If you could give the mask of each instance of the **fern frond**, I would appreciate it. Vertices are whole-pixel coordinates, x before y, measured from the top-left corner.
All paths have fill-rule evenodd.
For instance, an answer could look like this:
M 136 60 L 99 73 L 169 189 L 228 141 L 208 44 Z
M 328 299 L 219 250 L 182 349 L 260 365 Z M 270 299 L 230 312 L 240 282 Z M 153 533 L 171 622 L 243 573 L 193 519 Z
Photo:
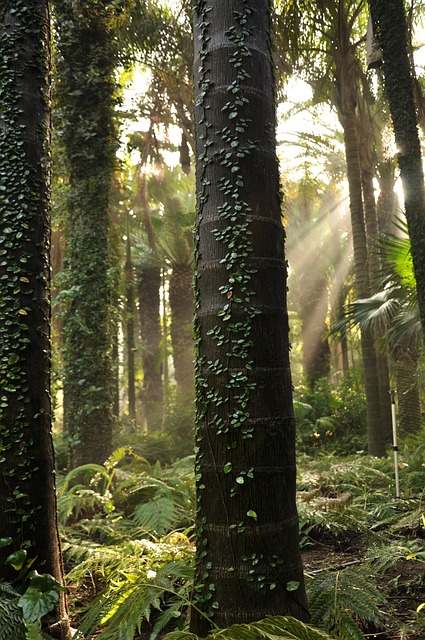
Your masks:
M 344 570 L 317 576 L 313 579 L 308 586 L 309 608 L 311 616 L 311 623 L 330 631 L 338 637 L 345 638 L 344 633 L 336 634 L 337 627 L 346 629 L 348 638 L 363 639 L 363 635 L 355 620 L 372 622 L 378 625 L 384 621 L 378 606 L 384 598 L 370 581 L 358 571 L 350 568 Z
M 167 532 L 175 528 L 176 522 L 176 508 L 172 497 L 157 495 L 149 502 L 139 505 L 136 508 L 133 514 L 133 518 L 138 526 L 142 526 L 148 530 L 152 530 L 159 535 L 163 535 Z
M 19 595 L 8 582 L 0 582 L 0 640 L 25 640 L 25 628 L 23 622 L 23 615 L 22 610 L 18 605 Z
M 331 640 L 331 637 L 325 632 L 304 623 L 291 617 L 273 616 L 259 621 L 246 624 L 237 624 L 225 629 L 213 630 L 204 640 L 318 640 Z M 200 638 L 194 634 L 183 631 L 175 631 L 166 635 L 164 640 L 200 640 Z

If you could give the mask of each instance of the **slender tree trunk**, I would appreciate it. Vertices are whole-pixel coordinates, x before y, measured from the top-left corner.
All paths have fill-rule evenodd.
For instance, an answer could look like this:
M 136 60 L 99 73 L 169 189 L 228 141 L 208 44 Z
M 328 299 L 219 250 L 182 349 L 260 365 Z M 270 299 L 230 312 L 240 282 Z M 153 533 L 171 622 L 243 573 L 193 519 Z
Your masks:
M 388 97 L 398 153 L 398 159 L 405 200 L 405 210 L 411 244 L 411 251 L 416 281 L 418 305 L 423 332 L 425 332 L 425 198 L 424 178 L 413 91 L 413 86 L 408 56 L 406 19 L 403 0 L 369 0 L 376 36 L 382 49 L 384 62 L 383 66 L 385 90 Z
M 308 385 L 312 390 L 316 382 L 321 378 L 330 376 L 330 354 L 329 341 L 323 338 L 327 330 L 326 319 L 328 308 L 327 282 L 320 261 L 320 257 L 316 256 L 317 262 L 313 258 L 309 271 L 302 274 L 300 280 L 300 316 L 302 320 L 303 362 L 304 374 Z
M 140 327 L 142 343 L 143 388 L 143 399 L 148 431 L 161 429 L 163 417 L 163 387 L 161 371 L 161 355 L 160 297 L 161 275 L 160 267 L 154 266 L 138 267 L 138 292 L 140 308 Z
M 380 285 L 381 277 L 381 262 L 377 240 L 379 233 L 377 212 L 373 180 L 375 176 L 376 156 L 373 139 L 374 139 L 371 119 L 367 105 L 360 112 L 360 130 L 366 135 L 360 136 L 359 153 L 362 176 L 362 186 L 366 228 L 369 274 L 369 280 L 371 284 L 370 293 L 375 293 Z M 374 346 L 376 361 L 377 380 L 380 402 L 380 418 L 384 441 L 384 446 L 391 442 L 392 430 L 392 422 L 390 390 L 390 379 L 387 355 L 378 352 Z M 379 336 L 374 335 L 374 341 Z M 363 97 L 363 104 L 366 102 Z
M 135 330 L 134 315 L 135 311 L 134 286 L 133 267 L 131 257 L 131 250 L 129 225 L 127 223 L 126 257 L 125 270 L 126 304 L 126 335 L 127 357 L 127 380 L 128 402 L 128 416 L 135 424 L 136 420 L 136 400 L 135 377 Z
M 356 288 L 357 298 L 364 298 L 370 296 L 368 266 L 368 256 L 365 229 L 360 165 L 358 149 L 356 116 L 353 110 L 346 110 L 343 117 L 344 137 L 346 153 L 347 173 L 349 185 L 351 218 L 353 237 Z M 384 456 L 386 452 L 386 446 L 384 425 L 381 416 L 381 402 L 379 390 L 374 339 L 370 330 L 364 329 L 361 333 L 361 341 L 364 383 L 366 399 L 368 438 L 368 454 L 376 456 Z
M 47 0 L 34 0 L 21 4 L 5 0 L 0 7 L 0 51 L 2 62 L 0 70 L 1 101 L 0 116 L 0 335 L 0 537 L 12 541 L 0 549 L 0 580 L 15 580 L 19 575 L 4 559 L 14 551 L 27 551 L 27 563 L 41 573 L 49 573 L 63 583 L 63 574 L 56 515 L 56 498 L 54 476 L 54 455 L 51 428 L 50 373 L 50 177 L 50 22 Z M 66 617 L 66 604 L 62 594 L 55 616 L 59 624 L 62 639 L 69 638 L 69 624 Z
M 197 543 L 194 602 L 191 614 L 191 631 L 205 636 L 211 624 L 198 613 L 200 609 L 220 627 L 262 618 L 269 614 L 291 614 L 304 620 L 308 618 L 298 537 L 298 521 L 295 500 L 295 426 L 292 401 L 286 297 L 286 275 L 276 153 L 274 83 L 270 46 L 270 6 L 268 0 L 231 0 L 225 2 L 197 0 L 194 11 L 197 162 L 196 303 L 197 364 L 196 369 L 197 409 Z M 289 583 L 296 588 L 288 591 Z

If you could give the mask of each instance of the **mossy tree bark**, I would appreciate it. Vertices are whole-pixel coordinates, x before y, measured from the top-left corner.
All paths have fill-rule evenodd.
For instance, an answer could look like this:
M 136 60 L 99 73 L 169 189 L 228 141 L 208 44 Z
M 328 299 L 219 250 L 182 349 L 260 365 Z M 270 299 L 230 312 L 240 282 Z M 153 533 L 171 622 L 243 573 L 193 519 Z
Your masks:
M 51 429 L 50 370 L 50 113 L 50 25 L 47 0 L 30 0 L 26 3 L 2 2 L 0 13 L 0 295 L 0 538 L 11 538 L 11 544 L 0 548 L 0 580 L 15 580 L 18 574 L 5 560 L 12 551 L 26 551 L 27 558 L 40 573 L 50 573 L 61 582 L 63 578 L 56 515 L 56 499 L 54 477 L 54 456 Z M 62 599 L 57 617 L 64 617 L 60 637 L 68 637 L 69 625 L 65 618 L 65 603 Z
M 308 617 L 298 539 L 298 520 L 295 501 L 295 424 L 293 415 L 286 300 L 286 268 L 275 142 L 275 120 L 274 83 L 270 46 L 270 6 L 268 0 L 197 0 L 194 17 L 195 53 L 195 109 L 197 148 L 196 316 L 197 353 L 196 370 L 198 455 L 196 465 L 198 502 L 196 569 L 191 631 L 204 636 L 213 622 L 220 627 L 262 618 L 269 614 L 291 614 L 304 620 Z
M 55 0 L 55 26 L 57 37 L 57 94 L 69 181 L 67 220 L 66 283 L 64 334 L 64 391 L 65 417 L 73 442 L 73 464 L 94 463 L 102 464 L 111 451 L 112 438 L 114 374 L 112 360 L 112 340 L 113 318 L 111 308 L 111 293 L 108 208 L 110 198 L 111 180 L 115 164 L 116 137 L 115 122 L 115 99 L 116 87 L 114 73 L 117 56 L 114 22 L 116 9 L 107 1 L 93 2 L 86 1 L 75 3 L 70 0 Z
M 413 83 L 409 64 L 406 17 L 403 0 L 369 0 L 375 33 L 383 53 L 384 86 L 388 97 L 398 153 L 398 161 L 403 188 L 405 203 L 405 211 L 411 243 L 411 250 L 416 282 L 418 303 L 422 329 L 425 333 L 425 196 L 424 177 L 413 90 Z

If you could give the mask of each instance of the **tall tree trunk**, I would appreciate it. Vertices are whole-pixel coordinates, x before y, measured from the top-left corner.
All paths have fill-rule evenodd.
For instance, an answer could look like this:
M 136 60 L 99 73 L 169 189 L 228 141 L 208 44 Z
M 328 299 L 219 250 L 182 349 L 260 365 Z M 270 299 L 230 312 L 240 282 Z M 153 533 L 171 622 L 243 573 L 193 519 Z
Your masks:
M 355 69 L 345 4 L 341 0 L 338 5 L 337 48 L 335 55 L 336 99 L 340 120 L 344 131 L 344 139 L 349 189 L 351 220 L 353 239 L 355 277 L 357 298 L 364 298 L 370 296 L 370 286 L 368 266 L 369 259 L 366 235 L 363 201 L 362 182 L 358 137 L 358 124 L 356 112 L 357 103 L 357 73 Z M 381 402 L 379 392 L 378 377 L 373 335 L 370 330 L 364 329 L 361 333 L 361 341 L 364 383 L 367 413 L 368 451 L 370 455 L 381 456 L 386 455 L 385 429 L 381 415 Z
M 413 86 L 408 56 L 406 19 L 403 0 L 369 0 L 376 36 L 383 52 L 385 89 L 388 96 L 396 143 L 398 148 L 398 158 L 405 202 L 405 210 L 411 245 L 411 252 L 416 281 L 418 303 L 423 333 L 425 332 L 425 197 L 424 178 L 413 91 Z
M 113 401 L 112 331 L 113 325 L 109 241 L 109 207 L 111 182 L 115 164 L 116 139 L 115 120 L 115 90 L 116 40 L 112 24 L 113 16 L 108 3 L 100 2 L 95 4 L 75 3 L 70 0 L 54 0 L 58 48 L 57 67 L 58 72 L 57 97 L 62 118 L 61 124 L 70 184 L 67 206 L 68 243 L 67 248 L 67 303 L 64 327 L 64 397 L 66 405 L 65 413 L 74 444 L 74 464 L 101 463 L 110 455 L 112 447 Z
M 375 169 L 377 162 L 377 156 L 374 141 L 374 133 L 371 115 L 369 107 L 364 96 L 359 96 L 359 110 L 358 114 L 359 124 L 359 156 L 361 169 L 363 198 L 366 232 L 370 289 L 370 293 L 375 293 L 381 285 L 381 262 L 377 240 L 379 233 L 378 220 L 374 185 Z M 377 380 L 380 402 L 380 418 L 383 436 L 385 440 L 384 445 L 391 442 L 392 428 L 392 420 L 390 390 L 390 381 L 388 361 L 387 355 L 379 352 L 375 349 Z M 373 335 L 375 340 L 380 336 Z
M 169 299 L 171 314 L 171 323 L 170 330 L 175 376 L 178 390 L 179 400 L 185 404 L 194 402 L 194 359 L 193 322 L 194 304 L 193 281 L 193 270 L 191 265 L 174 265 L 169 278 Z
M 267 0 L 229 0 L 225 3 L 196 0 L 194 16 L 197 160 L 196 303 L 197 362 L 196 367 L 198 456 L 196 462 L 198 509 L 194 606 L 191 613 L 191 631 L 204 636 L 211 625 L 198 612 L 202 611 L 220 627 L 261 618 L 269 614 L 290 614 L 305 620 L 308 616 L 298 538 L 298 521 L 295 500 L 295 429 L 289 361 L 288 319 L 286 303 L 286 275 L 275 141 L 275 120 L 274 83 L 270 45 L 270 6 Z M 288 583 L 295 584 L 295 591 L 287 590 Z
M 54 476 L 54 455 L 51 429 L 50 374 L 50 173 L 50 22 L 47 0 L 34 0 L 21 4 L 5 0 L 0 7 L 0 51 L 2 62 L 0 70 L 1 101 L 0 116 L 0 355 L 0 537 L 12 542 L 0 549 L 0 580 L 15 580 L 19 574 L 4 560 L 13 551 L 25 551 L 27 555 L 25 567 L 52 574 L 58 581 L 63 581 L 63 575 L 56 515 L 56 498 Z M 70 637 L 63 594 L 56 615 L 63 639 Z
M 358 299 L 370 296 L 368 268 L 368 256 L 365 229 L 360 165 L 358 149 L 356 116 L 353 108 L 346 109 L 342 119 L 346 156 L 348 181 L 349 185 L 351 218 L 353 238 L 356 290 Z M 376 357 L 372 332 L 364 328 L 361 333 L 361 341 L 364 383 L 366 399 L 368 439 L 368 454 L 376 456 L 384 456 L 386 452 L 386 443 L 384 426 L 381 417 L 381 402 L 377 375 Z
M 140 307 L 140 324 L 142 343 L 143 389 L 143 401 L 148 431 L 158 430 L 162 427 L 164 409 L 163 394 L 160 306 L 161 268 L 153 264 L 144 264 L 139 269 L 139 276 L 138 287 Z M 156 256 L 156 242 L 149 205 L 146 166 L 146 162 L 149 155 L 150 143 L 148 142 L 142 151 L 142 162 L 137 173 L 138 183 L 138 201 L 151 254 Z

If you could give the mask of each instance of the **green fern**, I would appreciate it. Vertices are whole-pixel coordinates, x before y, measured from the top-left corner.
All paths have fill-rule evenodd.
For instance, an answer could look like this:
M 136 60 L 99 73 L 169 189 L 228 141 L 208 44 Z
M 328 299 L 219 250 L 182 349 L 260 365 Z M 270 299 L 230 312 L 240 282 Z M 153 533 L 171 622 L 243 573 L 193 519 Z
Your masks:
M 23 623 L 23 615 L 22 610 L 18 605 L 18 601 L 20 596 L 9 583 L 4 582 L 0 582 L 0 640 L 25 640 L 25 627 Z
M 262 620 L 246 624 L 237 624 L 225 629 L 214 629 L 204 640 L 330 640 L 331 637 L 325 632 L 290 617 L 275 616 L 271 616 Z M 175 631 L 166 635 L 164 640 L 200 640 L 199 636 L 190 632 L 180 631 Z
M 137 525 L 143 527 L 148 530 L 150 530 L 159 535 L 163 535 L 167 532 L 175 528 L 178 523 L 176 508 L 173 498 L 169 496 L 165 496 L 158 493 L 152 500 L 146 503 L 138 505 L 133 513 L 133 517 Z
M 378 626 L 383 624 L 383 618 L 378 606 L 383 601 L 383 597 L 369 580 L 358 571 L 348 567 L 346 570 L 323 574 L 309 580 L 308 587 L 309 608 L 311 616 L 311 623 L 328 631 L 332 637 L 344 640 L 364 640 L 364 636 L 356 621 L 364 621 L 373 623 Z
M 149 572 L 133 570 L 123 573 L 119 582 L 115 577 L 113 585 L 109 582 L 109 588 L 91 603 L 78 632 L 89 639 L 95 633 L 98 640 L 131 640 L 136 633 L 140 633 L 141 625 L 145 622 L 149 622 L 154 610 L 160 613 L 153 630 L 151 637 L 154 639 L 172 617 L 178 617 L 183 609 L 188 606 L 192 574 L 192 570 L 186 561 L 176 560 L 164 564 L 155 571 L 150 570 L 151 578 Z

